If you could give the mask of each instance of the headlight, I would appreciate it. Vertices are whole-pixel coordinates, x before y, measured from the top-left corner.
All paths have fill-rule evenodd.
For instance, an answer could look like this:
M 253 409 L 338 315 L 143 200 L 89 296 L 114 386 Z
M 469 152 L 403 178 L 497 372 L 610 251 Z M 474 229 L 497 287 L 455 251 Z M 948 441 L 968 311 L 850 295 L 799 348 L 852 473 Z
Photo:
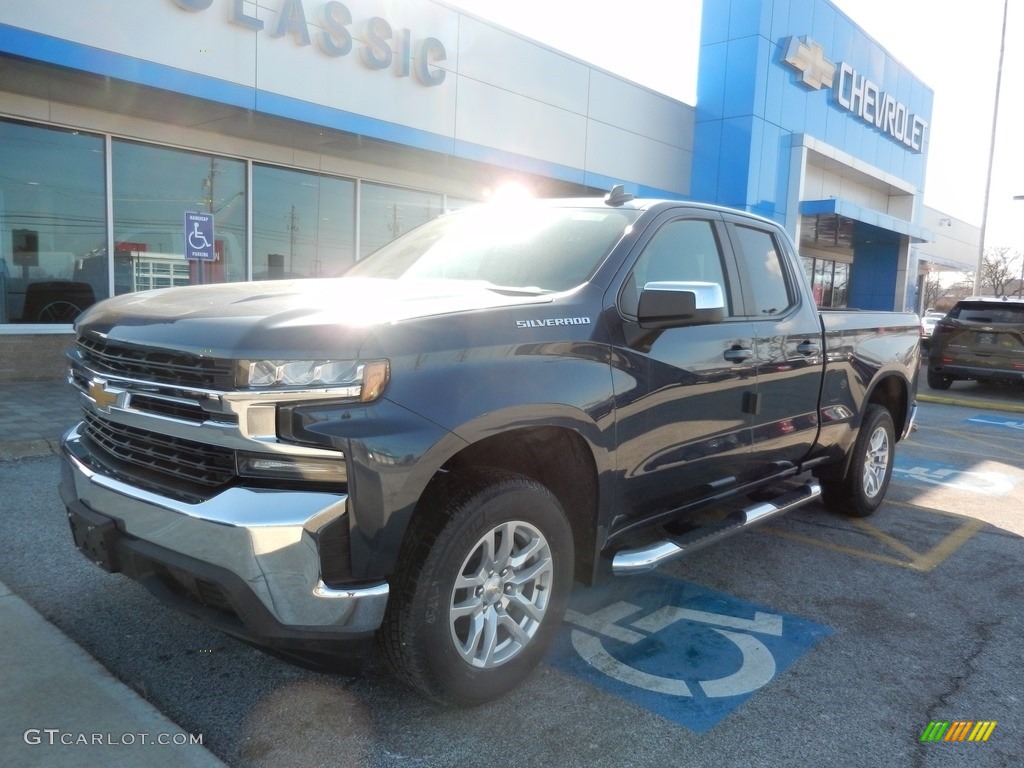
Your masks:
M 337 396 L 369 402 L 380 397 L 389 379 L 389 365 L 387 360 L 364 361 L 294 360 L 239 360 L 236 379 L 239 386 L 255 389 L 328 388 L 337 390 Z

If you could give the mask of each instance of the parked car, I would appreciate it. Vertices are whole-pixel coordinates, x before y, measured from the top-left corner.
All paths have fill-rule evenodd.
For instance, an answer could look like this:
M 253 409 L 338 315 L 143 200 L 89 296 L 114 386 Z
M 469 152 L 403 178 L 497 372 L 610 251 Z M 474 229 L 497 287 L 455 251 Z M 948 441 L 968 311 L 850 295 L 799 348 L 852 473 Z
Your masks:
M 946 315 L 942 311 L 927 309 L 921 319 L 921 324 L 923 337 L 928 338 L 933 334 L 936 324 Z
M 931 339 L 927 377 L 929 387 L 938 390 L 948 389 L 954 380 L 966 380 L 1024 382 L 1024 300 L 1004 297 L 1000 299 L 972 298 L 960 300 L 947 315 L 936 324 Z
M 897 443 L 912 428 L 919 361 L 919 319 L 912 313 L 818 311 L 792 241 L 777 223 L 730 209 L 671 201 L 639 201 L 617 188 L 606 198 L 470 208 L 427 222 L 360 262 L 341 278 L 183 287 L 117 297 L 96 305 L 79 319 L 70 379 L 83 395 L 84 421 L 65 435 L 62 492 L 76 544 L 95 564 L 131 577 L 194 616 L 286 655 L 304 655 L 327 642 L 337 655 L 376 643 L 395 674 L 428 696 L 448 703 L 475 704 L 508 691 L 540 661 L 561 622 L 573 580 L 592 583 L 604 558 L 617 576 L 640 573 L 815 499 L 852 516 L 870 515 L 886 495 Z M 695 511 L 728 501 L 736 511 L 725 520 L 695 521 Z

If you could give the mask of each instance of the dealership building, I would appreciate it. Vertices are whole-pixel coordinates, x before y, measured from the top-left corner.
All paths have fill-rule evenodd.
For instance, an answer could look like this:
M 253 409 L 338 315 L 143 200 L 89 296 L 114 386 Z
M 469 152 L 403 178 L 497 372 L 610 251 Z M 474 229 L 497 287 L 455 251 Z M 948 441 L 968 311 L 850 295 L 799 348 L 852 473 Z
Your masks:
M 333 275 L 392 238 L 443 212 L 483 200 L 512 180 L 543 196 L 601 195 L 616 183 L 637 195 L 714 202 L 758 213 L 782 223 L 795 239 L 820 306 L 920 311 L 919 288 L 929 269 L 972 269 L 978 250 L 978 228 L 922 205 L 934 92 L 828 0 L 738 0 L 704 3 L 696 105 L 686 104 L 440 2 L 363 0 L 103 0 L 70 10 L 66 0 L 33 0 L 0 7 L 0 381 L 59 376 L 61 353 L 70 345 L 71 321 L 80 310 L 108 296 L 170 285 Z

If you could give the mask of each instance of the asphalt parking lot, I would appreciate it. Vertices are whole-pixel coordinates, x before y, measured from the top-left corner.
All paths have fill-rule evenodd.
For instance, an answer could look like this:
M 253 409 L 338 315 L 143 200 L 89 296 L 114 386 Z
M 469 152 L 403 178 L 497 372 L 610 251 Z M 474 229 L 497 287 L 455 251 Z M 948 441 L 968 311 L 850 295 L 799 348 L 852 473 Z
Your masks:
M 1019 671 L 1024 577 L 1020 568 L 1024 533 L 1024 415 L 926 402 L 921 408 L 918 431 L 900 447 L 889 499 L 874 517 L 861 521 L 837 517 L 814 504 L 664 568 L 653 576 L 612 579 L 576 594 L 559 640 L 543 666 L 526 684 L 500 701 L 470 710 L 444 710 L 420 700 L 375 667 L 356 680 L 311 672 L 263 654 L 166 609 L 133 583 L 99 571 L 74 550 L 56 491 L 57 463 L 53 456 L 0 463 L 2 501 L 0 579 L 121 679 L 231 766 L 434 766 L 523 764 L 579 766 L 748 765 L 801 766 L 1016 766 L 1024 762 L 1024 678 Z M 989 724 L 987 741 L 921 741 L 934 722 Z

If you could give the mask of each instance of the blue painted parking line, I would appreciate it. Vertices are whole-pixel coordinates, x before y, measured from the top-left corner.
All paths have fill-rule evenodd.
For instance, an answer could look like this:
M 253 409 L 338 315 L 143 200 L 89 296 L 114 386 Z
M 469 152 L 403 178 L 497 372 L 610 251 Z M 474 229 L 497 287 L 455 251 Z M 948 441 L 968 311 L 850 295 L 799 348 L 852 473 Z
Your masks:
M 987 496 L 1004 496 L 1010 493 L 1020 480 L 1020 476 L 998 471 L 983 471 L 963 470 L 955 466 L 898 454 L 894 463 L 893 476 L 902 480 L 924 485 L 939 486 Z
M 966 423 L 1001 427 L 1020 431 L 1024 431 L 1024 418 L 1014 418 L 992 415 L 979 415 L 966 420 Z
M 830 633 L 830 628 L 693 584 L 656 574 L 647 576 L 620 578 L 573 594 L 565 623 L 547 660 L 552 665 L 587 682 L 694 731 L 705 733 Z

